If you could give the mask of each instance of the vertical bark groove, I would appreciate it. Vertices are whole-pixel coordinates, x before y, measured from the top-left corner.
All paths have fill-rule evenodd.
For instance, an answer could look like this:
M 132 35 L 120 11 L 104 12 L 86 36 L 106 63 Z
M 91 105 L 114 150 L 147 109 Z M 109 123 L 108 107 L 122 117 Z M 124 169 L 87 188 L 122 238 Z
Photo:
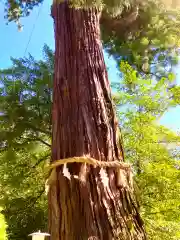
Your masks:
M 64 158 L 86 155 L 90 156 L 101 161 L 112 161 L 117 159 L 122 160 L 123 156 L 122 150 L 118 146 L 116 132 L 116 121 L 111 98 L 110 88 L 105 65 L 100 37 L 100 32 L 99 23 L 100 13 L 97 9 L 77 10 L 68 7 L 67 3 L 54 4 L 52 10 L 52 15 L 54 19 L 55 37 L 55 66 L 52 119 L 53 123 L 52 161 Z M 81 170 L 81 177 L 85 177 L 85 182 L 79 180 L 74 178 L 68 179 L 63 176 L 61 167 L 56 169 L 56 182 L 50 187 L 49 198 L 49 227 L 52 240 L 87 240 L 93 236 L 100 240 L 111 240 L 146 239 L 143 224 L 139 215 L 131 193 L 125 188 L 117 188 L 114 169 L 109 169 L 105 170 L 109 178 L 109 183 L 103 183 L 99 168 L 87 167 L 76 163 L 67 165 L 71 174 L 79 175 Z

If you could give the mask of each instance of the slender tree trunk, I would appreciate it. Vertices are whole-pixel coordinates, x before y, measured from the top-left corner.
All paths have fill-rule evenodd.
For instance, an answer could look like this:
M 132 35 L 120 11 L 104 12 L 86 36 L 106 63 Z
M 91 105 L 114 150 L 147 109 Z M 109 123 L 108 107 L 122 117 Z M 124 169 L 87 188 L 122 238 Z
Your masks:
M 53 131 L 52 154 L 52 161 L 70 157 L 88 155 L 98 160 L 111 161 L 117 159 L 123 160 L 122 151 L 118 146 L 116 139 L 116 126 L 114 113 L 110 93 L 110 88 L 105 65 L 100 37 L 100 30 L 99 23 L 100 13 L 97 9 L 77 10 L 68 7 L 67 3 L 59 3 L 52 6 L 52 15 L 54 19 L 55 35 L 55 67 L 53 101 Z M 116 187 L 115 170 L 109 168 L 104 170 L 74 163 L 67 165 L 71 175 L 70 180 L 63 175 L 62 168 L 56 168 L 56 179 L 55 183 L 51 185 L 49 193 L 49 227 L 52 240 L 84 240 L 93 239 L 106 240 L 121 239 L 125 240 L 130 239 L 146 239 L 142 221 L 139 215 L 132 195 L 128 190 L 127 186 L 121 187 Z M 73 175 L 79 175 L 78 179 Z

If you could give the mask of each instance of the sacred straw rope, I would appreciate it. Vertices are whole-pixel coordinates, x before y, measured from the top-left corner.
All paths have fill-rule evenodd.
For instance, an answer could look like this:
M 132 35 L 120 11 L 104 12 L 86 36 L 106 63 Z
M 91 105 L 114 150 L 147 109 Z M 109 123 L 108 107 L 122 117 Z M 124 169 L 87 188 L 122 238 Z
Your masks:
M 56 177 L 57 177 L 55 169 L 60 166 L 65 164 L 72 163 L 79 163 L 92 165 L 95 167 L 105 168 L 108 167 L 113 168 L 117 168 L 117 180 L 116 182 L 118 187 L 123 186 L 121 185 L 128 187 L 128 184 L 132 190 L 133 183 L 132 185 L 132 175 L 131 166 L 130 164 L 118 161 L 118 160 L 106 162 L 97 160 L 88 156 L 82 156 L 80 157 L 75 157 L 58 160 L 52 163 L 51 164 L 48 168 L 50 171 L 49 176 L 45 183 L 46 193 L 48 193 L 50 185 L 54 182 L 56 181 Z M 124 174 L 126 174 L 121 171 L 125 171 L 126 172 L 127 180 L 127 182 Z
M 114 168 L 113 167 L 125 170 L 127 170 L 131 168 L 130 164 L 122 162 L 115 160 L 117 161 L 108 161 L 110 162 L 96 160 L 96 159 L 87 156 L 83 156 L 81 157 L 77 157 L 67 158 L 59 160 L 56 161 L 49 166 L 50 169 L 52 169 L 64 164 L 71 163 L 85 163 L 91 165 L 95 166 L 93 167 L 98 167 L 103 168 L 110 167 Z

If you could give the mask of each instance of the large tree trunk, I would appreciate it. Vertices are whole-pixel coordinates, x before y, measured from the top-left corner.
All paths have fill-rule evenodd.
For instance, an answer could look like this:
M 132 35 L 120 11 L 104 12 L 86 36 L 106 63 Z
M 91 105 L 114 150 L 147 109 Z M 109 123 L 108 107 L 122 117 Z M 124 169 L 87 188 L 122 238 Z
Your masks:
M 54 4 L 52 10 L 52 15 L 54 19 L 55 35 L 55 67 L 53 101 L 53 131 L 52 154 L 52 161 L 64 158 L 87 155 L 101 161 L 111 161 L 118 159 L 122 161 L 123 157 L 122 150 L 118 148 L 116 140 L 116 125 L 114 112 L 110 94 L 110 88 L 103 56 L 99 24 L 100 13 L 97 9 L 77 10 L 68 7 L 67 3 Z M 102 240 L 125 239 L 146 239 L 142 222 L 132 195 L 128 190 L 127 186 L 117 187 L 115 176 L 115 169 L 108 168 L 103 171 L 98 168 L 87 166 L 76 163 L 68 165 L 71 176 L 70 180 L 64 176 L 60 167 L 56 169 L 56 178 L 55 183 L 51 185 L 49 193 L 49 227 L 52 240 L 80 240 L 97 239 Z M 78 179 L 71 175 L 80 175 Z

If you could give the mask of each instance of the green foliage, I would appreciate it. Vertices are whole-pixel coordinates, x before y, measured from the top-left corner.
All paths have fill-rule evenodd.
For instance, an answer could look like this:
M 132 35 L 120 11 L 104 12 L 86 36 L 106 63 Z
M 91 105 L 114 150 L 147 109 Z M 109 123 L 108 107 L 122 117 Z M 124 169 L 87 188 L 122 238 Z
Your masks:
M 114 16 L 114 17 L 122 14 L 123 11 L 126 11 L 132 7 L 133 5 L 138 4 L 138 1 L 136 0 L 112 0 L 114 1 L 106 0 L 72 0 L 71 3 L 73 7 L 78 8 L 84 8 L 84 6 L 89 7 L 96 6 L 101 8 L 105 10 L 110 16 Z
M 30 10 L 31 10 L 36 6 L 43 2 L 43 0 L 32 0 L 28 1 L 22 0 L 6 0 L 5 5 L 5 11 L 7 15 L 6 16 L 8 19 L 8 21 L 11 21 L 19 19 L 19 17 L 26 16 L 28 16 L 30 14 Z
M 8 226 L 7 231 L 8 239 L 28 239 L 27 235 L 32 232 L 39 229 L 45 229 L 47 221 L 47 204 L 46 199 L 44 195 L 44 180 L 43 163 L 37 165 L 33 158 L 38 155 L 37 152 L 32 152 L 32 149 L 29 154 L 27 149 L 23 150 L 18 153 L 17 148 L 12 154 L 17 156 L 14 158 L 11 154 L 8 159 L 7 156 L 2 155 L 0 159 L 1 164 L 0 171 L 1 176 L 0 181 L 1 185 L 0 194 L 1 192 L 0 205 L 4 207 L 2 212 L 5 217 Z M 41 150 L 45 156 L 45 150 L 41 149 Z
M 111 13 L 115 14 L 116 15 L 121 13 L 122 12 L 124 8 L 129 8 L 132 4 L 136 4 L 137 0 L 128 0 L 124 1 L 120 0 L 93 0 L 73 0 L 69 2 L 72 6 L 77 8 L 95 6 L 102 7 L 106 9 Z M 20 17 L 24 17 L 29 15 L 31 10 L 36 6 L 42 3 L 44 1 L 42 0 L 32 0 L 28 1 L 22 0 L 6 0 L 5 2 L 5 6 L 6 18 L 10 21 L 14 21 L 12 20 L 18 21 Z M 62 2 L 62 0 L 60 0 L 56 2 Z
M 0 140 L 4 141 L 3 148 L 11 147 L 15 148 L 19 147 L 20 148 L 25 144 L 29 144 L 33 145 L 37 142 L 45 143 L 47 139 L 47 147 L 50 136 L 51 129 L 50 118 L 51 112 L 50 107 L 52 92 L 52 79 L 53 59 L 50 63 L 50 57 L 52 60 L 52 52 L 45 46 L 45 50 L 48 63 L 40 61 L 38 64 L 30 55 L 28 59 L 22 59 L 18 60 L 12 59 L 14 65 L 12 69 L 8 69 L 2 72 L 0 82 L 1 82 L 0 95 L 0 110 L 2 114 L 0 115 L 2 130 Z M 49 127 L 47 129 L 47 123 Z
M 14 198 L 10 200 L 12 201 L 8 201 L 8 205 L 6 205 L 6 209 L 3 213 L 6 219 L 8 225 L 7 230 L 8 239 L 20 240 L 24 239 L 29 239 L 28 235 L 33 232 L 38 230 L 41 229 L 41 231 L 47 231 L 47 205 L 45 199 L 38 200 L 38 202 L 32 201 L 31 205 L 27 206 L 27 202 L 34 199 L 28 198 Z M 14 209 L 13 208 L 12 210 L 13 206 L 15 206 Z
M 47 220 L 47 201 L 44 195 L 45 167 L 50 159 L 50 141 L 51 123 L 50 119 L 52 91 L 52 73 L 54 64 L 53 53 L 46 45 L 44 48 L 44 61 L 36 61 L 31 57 L 19 60 L 13 59 L 13 68 L 1 71 L 0 80 L 1 84 L 0 89 L 0 113 L 1 111 L 0 121 L 0 204 L 3 208 L 3 213 L 6 219 L 7 225 L 7 233 L 9 239 L 27 239 L 27 235 L 33 231 L 40 229 L 42 230 L 46 228 Z
M 134 67 L 143 74 L 151 74 L 151 76 L 154 76 L 159 79 L 163 76 L 168 76 L 166 75 L 173 71 L 173 67 L 177 65 L 178 59 L 179 49 L 180 43 L 179 38 L 180 32 L 179 28 L 180 22 L 180 13 L 179 9 L 174 10 L 161 7 L 157 4 L 151 3 L 145 8 L 140 8 L 140 12 L 136 20 L 129 26 L 124 22 L 117 22 L 108 20 L 104 17 L 102 20 L 102 24 L 104 24 L 103 31 L 103 37 L 104 45 L 108 52 L 114 56 L 118 63 L 122 60 L 128 61 L 129 64 Z M 107 24 L 109 21 L 109 25 Z
M 180 175 L 180 165 L 177 157 L 180 152 L 178 146 L 180 140 L 180 136 L 159 124 L 158 122 L 161 116 L 170 108 L 178 104 L 172 96 L 172 91 L 169 91 L 168 86 L 171 78 L 163 78 L 159 81 L 152 80 L 148 78 L 144 79 L 131 67 L 126 62 L 121 62 L 120 68 L 123 75 L 120 85 L 116 85 L 117 92 L 114 99 L 118 107 L 118 114 L 120 121 L 124 143 L 126 160 L 133 164 L 137 186 L 135 186 L 141 206 L 141 212 L 146 223 L 149 239 L 155 240 L 166 239 L 179 239 L 180 233 L 180 228 L 179 224 L 180 218 L 180 183 L 179 179 Z
M 156 5 L 160 6 L 164 4 L 164 0 L 146 0 L 146 3 L 141 0 L 88 0 L 71 0 L 69 2 L 72 7 L 78 8 L 82 8 L 95 6 L 100 8 L 102 9 L 111 16 L 114 17 L 119 17 L 125 13 L 129 12 L 129 10 L 135 6 L 140 6 L 143 8 L 147 8 L 145 7 L 152 3 Z M 8 21 L 16 21 L 19 27 L 21 26 L 19 20 L 21 17 L 25 17 L 28 16 L 34 7 L 37 6 L 43 2 L 43 0 L 31 0 L 27 1 L 23 0 L 5 0 L 5 15 Z M 64 1 L 62 0 L 56 0 L 58 1 L 53 1 L 60 3 Z M 166 7 L 167 6 L 171 5 L 165 3 Z
M 110 0 L 71 0 L 70 3 L 73 7 L 80 8 L 85 7 L 96 6 L 104 8 L 108 10 L 108 12 L 112 13 L 116 15 L 121 14 L 121 12 L 125 9 L 123 8 L 128 8 L 135 4 L 139 2 L 136 0 Z M 8 19 L 8 21 L 16 20 L 20 18 L 21 17 L 28 16 L 33 8 L 43 2 L 43 0 L 32 0 L 28 1 L 22 0 L 6 0 L 6 9 L 5 7 L 6 12 L 6 16 Z M 64 2 L 61 0 L 57 0 L 57 2 Z

